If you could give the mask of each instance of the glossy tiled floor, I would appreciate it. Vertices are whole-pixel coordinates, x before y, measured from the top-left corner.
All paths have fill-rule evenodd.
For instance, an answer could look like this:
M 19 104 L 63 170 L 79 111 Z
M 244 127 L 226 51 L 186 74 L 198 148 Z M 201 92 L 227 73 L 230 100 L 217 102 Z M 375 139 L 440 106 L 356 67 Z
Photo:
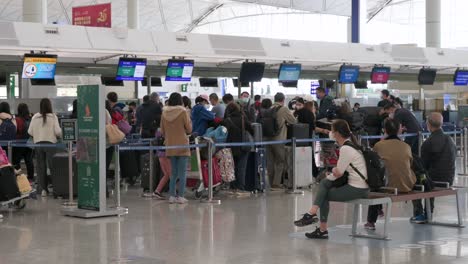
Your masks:
M 169 205 L 164 202 L 139 198 L 139 190 L 131 189 L 123 193 L 122 204 L 129 208 L 129 214 L 121 218 L 106 218 L 87 220 L 66 217 L 59 214 L 61 201 L 50 198 L 28 201 L 28 207 L 21 211 L 1 210 L 5 217 L 0 224 L 0 263 L 137 263 L 166 263 L 171 264 L 202 263 L 213 264 L 230 263 L 234 264 L 253 263 L 283 264 L 288 263 L 453 263 L 468 264 L 468 230 L 460 229 L 411 225 L 408 221 L 412 208 L 410 204 L 398 204 L 394 206 L 393 219 L 390 230 L 393 240 L 387 242 L 348 238 L 351 215 L 351 207 L 341 204 L 332 204 L 330 241 L 311 241 L 304 238 L 303 233 L 309 229 L 294 228 L 292 221 L 311 206 L 312 192 L 307 191 L 305 195 L 293 195 L 278 193 L 241 198 L 223 197 L 222 205 L 208 205 L 193 201 L 187 205 Z M 436 202 L 436 218 L 455 221 L 454 199 L 441 199 Z M 367 214 L 364 207 L 363 218 Z

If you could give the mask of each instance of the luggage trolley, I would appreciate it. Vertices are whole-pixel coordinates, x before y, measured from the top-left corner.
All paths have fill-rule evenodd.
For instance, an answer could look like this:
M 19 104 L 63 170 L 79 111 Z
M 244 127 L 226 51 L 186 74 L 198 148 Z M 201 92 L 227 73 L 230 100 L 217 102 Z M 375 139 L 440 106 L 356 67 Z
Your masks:
M 26 199 L 33 198 L 31 199 L 36 199 L 36 192 L 37 191 L 33 190 L 30 192 L 24 193 L 22 194 L 18 197 L 5 201 L 1 201 L 0 203 L 0 207 L 6 207 L 14 209 L 21 210 L 25 208 L 26 206 Z

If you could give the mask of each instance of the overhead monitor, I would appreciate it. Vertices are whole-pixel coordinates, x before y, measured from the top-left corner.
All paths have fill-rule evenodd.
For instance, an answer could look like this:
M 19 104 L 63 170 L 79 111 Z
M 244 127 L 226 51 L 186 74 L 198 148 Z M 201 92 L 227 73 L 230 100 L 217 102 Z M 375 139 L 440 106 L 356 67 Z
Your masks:
M 199 78 L 200 87 L 218 87 L 218 79 L 216 78 Z
M 31 85 L 34 86 L 54 86 L 56 85 L 55 80 L 56 79 L 30 79 Z
M 333 80 L 319 80 L 319 86 L 323 88 L 333 88 L 335 85 L 335 81 Z
M 0 73 L 0 85 L 3 85 L 1 86 L 5 85 L 6 86 L 7 84 L 7 80 L 6 75 L 7 74 L 3 73 L 4 74 Z
M 144 77 L 147 62 L 146 58 L 127 58 L 121 57 L 119 60 L 116 78 L 117 81 L 142 81 Z
M 358 80 L 359 76 L 359 66 L 347 65 L 343 65 L 340 67 L 339 74 L 339 83 L 350 84 L 354 83 Z
M 418 81 L 419 85 L 433 85 L 435 81 L 437 70 L 435 69 L 425 68 L 421 68 L 418 77 Z
M 371 83 L 376 84 L 384 84 L 388 83 L 389 78 L 391 69 L 390 67 L 381 67 L 377 66 L 373 68 L 371 74 Z
M 238 87 L 239 83 L 238 79 L 236 78 L 231 79 L 233 80 L 233 85 L 234 87 Z M 250 87 L 250 83 L 248 82 L 242 82 L 241 85 L 241 87 Z
M 57 55 L 37 54 L 24 54 L 24 61 L 22 75 L 22 79 L 54 79 L 55 75 L 57 59 Z
M 259 82 L 262 80 L 265 68 L 265 63 L 257 62 L 243 62 L 241 68 L 239 80 L 240 79 L 242 83 L 246 82 Z
M 162 81 L 160 77 L 151 77 L 151 86 L 154 87 L 162 87 Z M 141 82 L 142 86 L 148 86 L 147 77 L 144 77 L 142 81 Z
M 301 72 L 302 67 L 301 64 L 290 64 L 284 63 L 280 65 L 278 76 L 278 80 L 280 83 L 291 82 L 296 82 L 299 80 Z
M 102 76 L 101 79 L 102 84 L 106 86 L 124 86 L 123 81 L 116 80 L 116 78 L 112 77 L 108 77 Z
M 355 89 L 366 89 L 368 88 L 368 84 L 367 81 L 361 81 L 359 80 L 355 82 L 354 85 Z
M 467 86 L 468 84 L 468 70 L 462 70 L 458 69 L 455 71 L 454 78 L 454 85 L 457 86 Z
M 165 80 L 168 81 L 173 81 L 190 82 L 191 80 L 194 68 L 194 60 L 169 60 L 167 66 L 166 72 L 166 76 Z

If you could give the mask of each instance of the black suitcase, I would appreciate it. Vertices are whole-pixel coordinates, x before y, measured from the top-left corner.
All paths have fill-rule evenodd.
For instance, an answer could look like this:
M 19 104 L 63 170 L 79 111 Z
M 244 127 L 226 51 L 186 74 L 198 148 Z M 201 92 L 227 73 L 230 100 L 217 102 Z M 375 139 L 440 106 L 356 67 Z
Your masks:
M 13 167 L 9 166 L 0 169 L 0 201 L 6 201 L 20 196 L 20 193 L 17 184 L 16 175 L 14 170 Z
M 69 168 L 68 153 L 62 152 L 54 155 L 52 159 L 52 165 L 50 169 L 51 174 L 51 178 L 53 186 L 53 192 L 54 198 L 61 197 L 66 199 L 69 195 Z M 73 184 L 73 196 L 77 196 L 77 172 L 76 155 L 73 153 L 72 160 Z
M 245 190 L 250 192 L 265 191 L 265 169 L 264 169 L 266 165 L 265 160 L 260 157 L 260 155 L 264 155 L 264 149 L 262 148 L 257 152 L 248 152 L 249 157 L 248 158 L 245 179 Z
M 288 125 L 287 130 L 287 139 L 291 139 L 294 137 L 297 139 L 305 139 L 309 138 L 309 124 L 299 123 L 291 125 Z M 304 143 L 296 143 L 296 146 L 310 146 L 310 143 L 306 142 L 302 142 Z M 289 142 L 287 145 L 291 145 Z
M 150 170 L 149 153 L 147 153 L 142 155 L 140 160 L 141 162 L 141 169 L 142 167 L 141 176 L 141 187 L 144 189 L 149 189 L 150 182 L 149 181 Z M 161 170 L 158 156 L 156 154 L 154 155 L 153 156 L 154 160 L 153 161 L 153 190 L 155 190 L 160 180 L 163 176 L 163 174 Z M 169 186 L 167 183 L 164 189 L 163 187 L 163 192 L 167 191 Z
M 122 179 L 126 179 L 129 184 L 132 186 L 139 174 L 138 171 L 138 162 L 137 155 L 136 151 L 120 151 L 120 174 Z

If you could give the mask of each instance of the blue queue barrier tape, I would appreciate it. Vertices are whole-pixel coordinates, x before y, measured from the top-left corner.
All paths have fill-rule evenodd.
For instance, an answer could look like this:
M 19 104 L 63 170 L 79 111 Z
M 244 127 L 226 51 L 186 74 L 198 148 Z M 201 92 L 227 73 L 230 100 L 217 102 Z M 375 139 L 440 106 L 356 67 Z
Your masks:
M 145 151 L 152 150 L 161 150 L 178 149 L 197 148 L 202 148 L 208 146 L 205 144 L 193 144 L 191 145 L 186 145 L 166 146 L 121 146 L 119 145 L 120 150 L 126 151 L 135 150 L 147 150 Z

